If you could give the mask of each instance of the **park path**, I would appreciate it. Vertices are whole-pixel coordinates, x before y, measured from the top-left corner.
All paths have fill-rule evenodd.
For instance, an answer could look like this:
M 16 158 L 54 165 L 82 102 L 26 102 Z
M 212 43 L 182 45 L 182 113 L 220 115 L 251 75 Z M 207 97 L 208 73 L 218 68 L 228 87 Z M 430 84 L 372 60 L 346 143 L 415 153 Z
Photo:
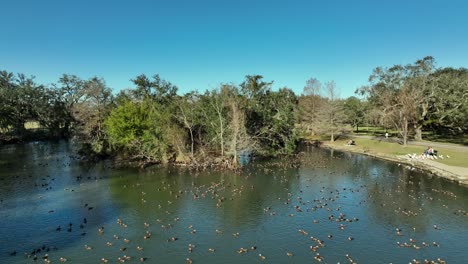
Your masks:
M 468 185 L 468 168 L 455 166 L 446 165 L 433 160 L 423 159 L 416 160 L 412 160 L 407 157 L 406 157 L 409 161 L 418 163 L 423 164 L 433 172 L 441 176 L 458 182 L 461 184 Z

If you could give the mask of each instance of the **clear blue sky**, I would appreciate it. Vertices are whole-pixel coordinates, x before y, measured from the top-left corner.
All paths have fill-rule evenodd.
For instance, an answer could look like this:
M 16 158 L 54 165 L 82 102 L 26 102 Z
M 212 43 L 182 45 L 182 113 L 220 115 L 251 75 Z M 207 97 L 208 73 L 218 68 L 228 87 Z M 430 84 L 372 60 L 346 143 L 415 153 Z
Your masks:
M 129 80 L 142 73 L 149 74 L 159 73 L 163 78 L 177 85 L 182 93 L 194 89 L 203 91 L 215 87 L 224 82 L 240 83 L 246 74 L 259 74 L 275 82 L 274 88 L 286 86 L 300 94 L 308 78 L 315 77 L 322 81 L 335 80 L 343 98 L 350 96 L 357 87 L 365 84 L 374 67 L 410 63 L 427 55 L 434 56 L 439 66 L 468 67 L 468 1 L 412 1 L 408 0 L 380 1 L 321 1 L 229 0 L 117 1 L 16 0 L 2 2 L 0 6 L 0 69 L 35 75 L 38 82 L 49 84 L 57 81 L 62 73 L 75 74 L 83 78 L 102 76 L 111 88 L 118 90 L 133 86 Z

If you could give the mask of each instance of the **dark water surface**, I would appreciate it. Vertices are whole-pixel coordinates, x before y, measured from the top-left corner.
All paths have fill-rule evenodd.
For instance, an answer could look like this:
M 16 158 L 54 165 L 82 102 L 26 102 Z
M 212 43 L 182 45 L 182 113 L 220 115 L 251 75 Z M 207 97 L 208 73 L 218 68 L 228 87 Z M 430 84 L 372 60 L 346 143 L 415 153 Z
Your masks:
M 34 255 L 41 264 L 46 253 L 51 263 L 60 263 L 60 257 L 66 258 L 68 263 L 101 263 L 102 257 L 117 264 L 119 257 L 127 263 L 139 263 L 141 257 L 147 263 L 187 263 L 187 257 L 195 263 L 260 263 L 306 263 L 318 262 L 317 252 L 323 263 L 350 263 L 349 257 L 357 263 L 408 263 L 414 259 L 420 260 L 441 258 L 449 263 L 468 263 L 468 189 L 442 179 L 426 175 L 403 166 L 362 156 L 314 148 L 305 148 L 299 158 L 254 163 L 247 166 L 242 173 L 224 172 L 192 172 L 182 169 L 111 169 L 104 163 L 89 165 L 80 164 L 73 156 L 73 150 L 70 144 L 64 142 L 56 144 L 42 143 L 0 147 L 0 263 L 34 263 Z

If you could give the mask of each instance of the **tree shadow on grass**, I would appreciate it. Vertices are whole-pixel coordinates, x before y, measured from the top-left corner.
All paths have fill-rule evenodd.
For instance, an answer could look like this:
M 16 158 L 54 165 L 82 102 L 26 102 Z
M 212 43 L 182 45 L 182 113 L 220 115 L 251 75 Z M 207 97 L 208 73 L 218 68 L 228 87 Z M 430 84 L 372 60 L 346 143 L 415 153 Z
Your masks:
M 445 143 L 461 144 L 462 145 L 468 146 L 468 134 L 464 133 L 460 133 L 454 134 L 453 132 L 443 131 L 436 131 L 434 132 L 430 132 L 425 135 L 424 134 L 424 139 L 431 141 L 435 141 Z

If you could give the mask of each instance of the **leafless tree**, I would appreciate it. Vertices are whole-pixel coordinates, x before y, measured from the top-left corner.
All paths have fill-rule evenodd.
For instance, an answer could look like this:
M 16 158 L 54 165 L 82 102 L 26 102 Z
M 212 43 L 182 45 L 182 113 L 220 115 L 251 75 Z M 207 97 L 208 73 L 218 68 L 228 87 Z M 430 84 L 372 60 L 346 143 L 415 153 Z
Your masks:
M 325 132 L 330 134 L 330 141 L 334 142 L 336 135 L 342 132 L 349 130 L 345 124 L 345 117 L 341 100 L 339 98 L 339 94 L 338 90 L 334 81 L 330 81 L 325 84 L 324 89 L 324 93 L 326 100 L 320 109 L 319 114 L 321 122 L 321 128 Z
M 312 79 L 307 80 L 306 85 L 303 90 L 303 95 L 300 97 L 299 102 L 298 118 L 305 130 L 313 135 L 317 132 L 317 128 L 319 123 L 319 119 L 318 110 L 323 102 L 323 98 L 320 96 L 322 88 L 320 81 L 315 78 L 310 78 Z

